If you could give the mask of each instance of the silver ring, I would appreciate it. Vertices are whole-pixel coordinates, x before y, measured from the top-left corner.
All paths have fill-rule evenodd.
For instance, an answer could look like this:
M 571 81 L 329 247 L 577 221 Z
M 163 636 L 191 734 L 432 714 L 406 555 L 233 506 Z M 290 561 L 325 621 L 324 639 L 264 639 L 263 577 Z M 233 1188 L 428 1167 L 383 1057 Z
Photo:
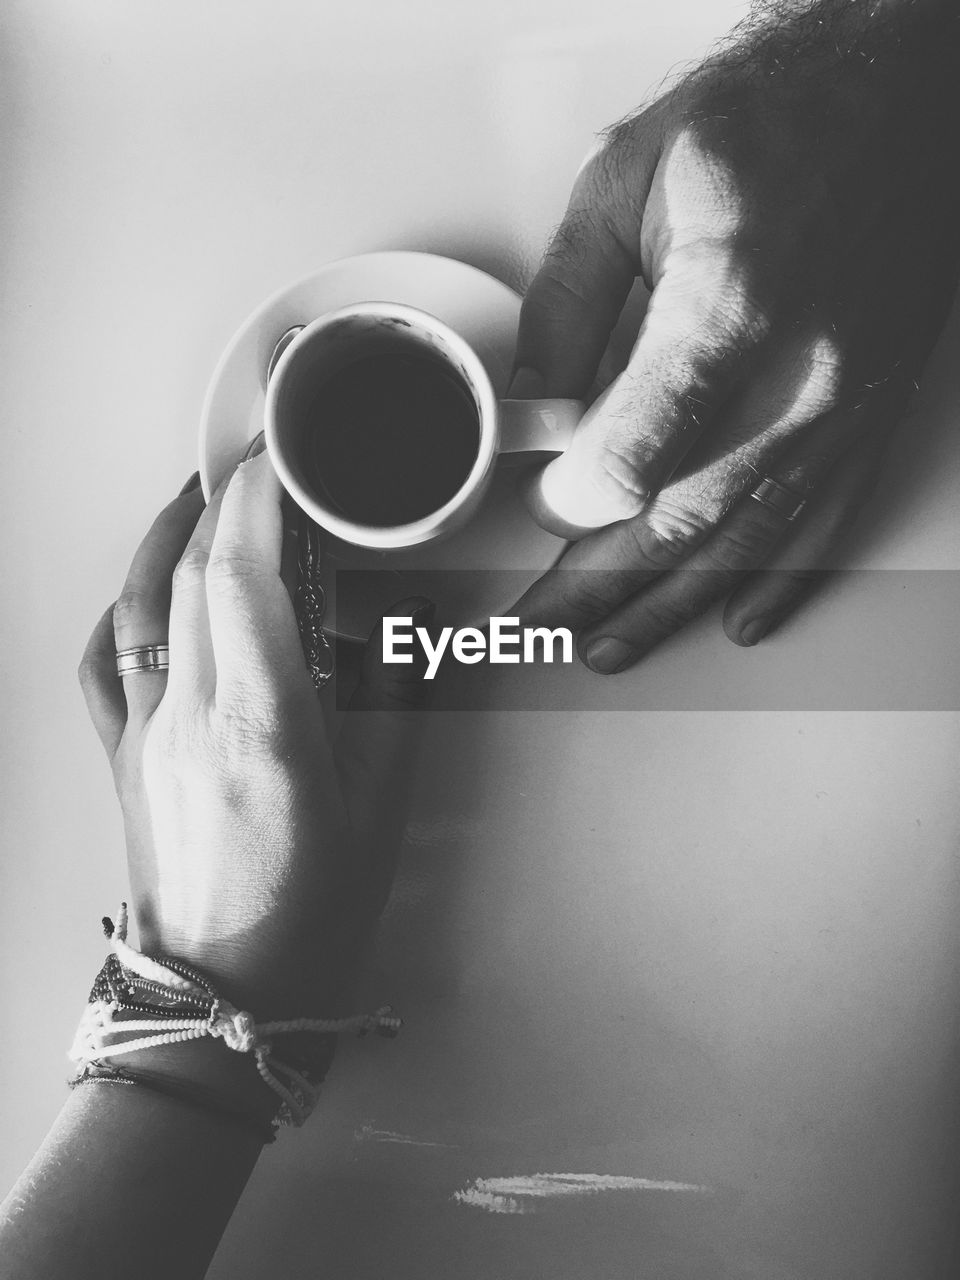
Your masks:
M 806 498 L 771 477 L 767 477 L 750 493 L 749 497 L 776 512 L 789 522 L 794 521 L 806 505 Z
M 169 666 L 169 649 L 166 644 L 135 647 L 116 652 L 117 675 L 121 677 L 144 672 L 165 671 Z

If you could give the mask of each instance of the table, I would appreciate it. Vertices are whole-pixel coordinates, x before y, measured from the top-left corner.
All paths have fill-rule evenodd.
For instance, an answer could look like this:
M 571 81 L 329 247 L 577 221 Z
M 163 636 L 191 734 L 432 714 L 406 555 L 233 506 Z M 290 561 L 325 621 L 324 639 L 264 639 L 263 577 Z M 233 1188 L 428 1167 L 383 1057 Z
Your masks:
M 210 1274 L 214 1277 L 578 1278 L 926 1280 L 946 1273 L 955 1191 L 958 952 L 956 587 L 960 450 L 955 314 L 873 507 L 846 559 L 858 572 L 755 652 L 734 649 L 709 617 L 631 673 L 608 682 L 571 668 L 559 704 L 545 682 L 538 709 L 451 713 L 433 719 L 398 885 L 363 982 L 372 997 L 392 999 L 408 1023 L 396 1043 L 346 1045 L 312 1124 L 265 1154 Z M 0 56 L 3 474 L 3 888 L 2 892 L 4 1183 L 12 1182 L 62 1100 L 66 1045 L 103 950 L 97 921 L 123 893 L 122 833 L 107 773 L 73 677 L 88 630 L 116 593 L 145 524 L 194 468 L 196 427 L 207 378 L 232 331 L 265 294 L 332 258 L 388 247 L 449 253 L 522 287 L 595 131 L 636 105 L 672 66 L 694 58 L 742 12 L 738 4 L 541 0 L 316 6 L 293 0 L 206 3 L 10 0 Z M 849 698 L 831 680 L 836 670 L 866 673 Z

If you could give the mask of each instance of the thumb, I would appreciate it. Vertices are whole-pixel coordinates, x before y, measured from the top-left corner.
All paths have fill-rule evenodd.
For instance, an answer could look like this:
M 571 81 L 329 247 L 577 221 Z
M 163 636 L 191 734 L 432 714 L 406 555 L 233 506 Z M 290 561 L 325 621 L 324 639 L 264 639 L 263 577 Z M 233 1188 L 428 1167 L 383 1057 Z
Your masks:
M 514 377 L 508 394 L 517 398 L 558 397 L 584 398 L 592 383 L 613 329 L 640 269 L 641 221 L 658 156 L 658 148 L 630 148 L 628 165 L 620 162 L 622 147 L 618 142 L 604 141 L 588 156 L 577 178 L 566 213 L 526 294 L 520 316 Z
M 667 482 L 685 456 L 738 392 L 744 391 L 769 334 L 769 319 L 742 279 L 742 273 L 727 249 L 710 241 L 670 251 L 669 261 L 655 287 L 627 368 L 586 411 L 567 450 L 528 480 L 524 498 L 540 526 L 566 538 L 579 539 L 592 530 L 636 516 Z M 819 383 L 811 375 L 798 390 L 796 371 L 815 367 L 819 340 L 814 331 L 788 334 L 777 346 L 767 346 L 766 372 L 753 389 L 753 400 L 740 403 L 739 414 L 744 424 L 754 421 L 785 427 L 798 415 L 815 416 L 831 405 L 814 406 Z
M 383 619 L 373 631 L 363 653 L 360 680 L 346 711 L 334 751 L 342 790 L 353 829 L 378 857 L 393 858 L 406 815 L 420 730 L 431 684 L 424 680 L 426 661 L 421 646 L 413 645 L 412 663 L 384 663 L 383 658 Z M 409 619 L 413 627 L 427 627 L 433 620 L 436 605 L 420 596 L 393 605 L 386 615 Z

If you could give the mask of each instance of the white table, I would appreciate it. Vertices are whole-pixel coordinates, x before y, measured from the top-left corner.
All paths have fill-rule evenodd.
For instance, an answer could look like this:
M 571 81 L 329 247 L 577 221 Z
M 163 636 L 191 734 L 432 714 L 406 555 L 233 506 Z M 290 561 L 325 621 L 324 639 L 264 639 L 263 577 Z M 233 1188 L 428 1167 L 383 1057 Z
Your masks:
M 399 1041 L 346 1047 L 311 1126 L 266 1153 L 211 1273 L 220 1280 L 413 1277 L 706 1280 L 934 1280 L 949 1250 L 957 1054 L 956 638 L 948 625 L 892 629 L 865 576 L 847 584 L 757 651 L 735 650 L 712 617 L 615 682 L 569 671 L 578 711 L 467 713 L 435 718 L 404 863 L 367 986 L 398 1004 L 408 1023 Z M 97 922 L 123 892 L 121 829 L 106 770 L 73 676 L 89 628 L 116 592 L 145 524 L 193 469 L 198 414 L 210 370 L 235 326 L 269 292 L 333 257 L 383 248 L 416 248 L 462 257 L 518 284 L 525 280 L 594 132 L 635 105 L 673 64 L 696 56 L 742 9 L 695 0 L 658 6 L 607 0 L 361 3 L 9 0 L 0 58 L 0 338 L 4 432 L 3 697 L 2 1182 L 10 1183 L 64 1097 L 65 1047 L 103 950 Z M 910 429 L 924 447 L 903 442 L 849 562 L 863 568 L 957 570 L 960 454 L 955 316 Z M 925 676 L 902 697 L 887 688 L 872 710 L 813 710 L 812 693 L 833 658 L 859 646 Z M 633 1182 L 586 1196 L 513 1197 L 528 1213 L 491 1212 L 475 1181 L 540 1174 L 615 1175 Z M 901 587 L 930 602 L 929 580 L 910 572 Z

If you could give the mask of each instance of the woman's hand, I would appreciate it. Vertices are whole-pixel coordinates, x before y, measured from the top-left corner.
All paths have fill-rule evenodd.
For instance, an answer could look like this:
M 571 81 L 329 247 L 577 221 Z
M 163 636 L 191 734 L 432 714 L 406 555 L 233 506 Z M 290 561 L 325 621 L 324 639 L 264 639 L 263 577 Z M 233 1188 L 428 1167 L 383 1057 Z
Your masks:
M 716 600 L 736 589 L 725 614 L 726 632 L 740 644 L 752 644 L 795 605 L 807 570 L 818 565 L 870 492 L 885 444 L 945 317 L 958 275 L 960 97 L 956 75 L 960 25 L 956 0 L 914 5 L 911 0 L 787 0 L 755 7 L 759 16 L 735 41 L 647 109 L 610 130 L 580 171 L 564 221 L 526 298 L 521 321 L 514 395 L 584 396 L 635 278 L 642 277 L 653 296 L 628 366 L 589 410 L 568 453 L 545 469 L 531 498 L 541 524 L 574 537 L 588 533 L 517 606 L 523 623 L 578 627 L 580 656 L 598 672 L 620 671 Z M 789 491 L 771 506 L 749 496 L 767 476 Z M 794 524 L 789 513 L 807 501 Z
M 161 513 L 136 554 L 121 596 L 96 627 L 79 672 L 91 715 L 109 757 L 125 819 L 131 889 L 144 951 L 182 959 L 202 970 L 224 997 L 261 1020 L 334 1015 L 353 950 L 386 899 L 401 828 L 423 680 L 418 666 L 381 667 L 376 636 L 365 654 L 361 681 L 334 744 L 306 668 L 293 608 L 281 579 L 281 489 L 265 454 L 241 465 L 204 511 L 199 490 L 185 492 Z M 148 1087 L 118 1088 L 89 1083 L 76 1089 L 0 1212 L 3 1276 L 46 1280 L 127 1274 L 133 1265 L 143 1280 L 200 1280 L 261 1150 L 278 1099 L 261 1081 L 251 1057 L 207 1038 L 139 1050 L 132 1065 Z M 170 672 L 116 675 L 115 651 L 169 640 Z M 319 1080 L 332 1054 L 331 1037 L 287 1036 L 297 1067 Z M 433 606 L 410 600 L 393 609 L 425 622 Z
M 203 970 L 232 1002 L 271 1018 L 331 1012 L 349 970 L 354 950 L 387 898 L 403 821 L 412 757 L 410 738 L 423 685 L 416 666 L 382 667 L 376 635 L 365 655 L 361 682 L 334 742 L 306 668 L 293 607 L 279 574 L 282 542 L 281 488 L 265 453 L 241 465 L 203 511 L 199 490 L 181 495 L 160 514 L 135 556 L 123 592 L 95 629 L 81 667 L 81 681 L 93 721 L 110 759 L 125 821 L 132 897 L 144 951 L 176 957 Z M 114 651 L 169 641 L 170 671 L 116 677 Z M 416 599 L 394 607 L 423 624 L 432 606 Z

